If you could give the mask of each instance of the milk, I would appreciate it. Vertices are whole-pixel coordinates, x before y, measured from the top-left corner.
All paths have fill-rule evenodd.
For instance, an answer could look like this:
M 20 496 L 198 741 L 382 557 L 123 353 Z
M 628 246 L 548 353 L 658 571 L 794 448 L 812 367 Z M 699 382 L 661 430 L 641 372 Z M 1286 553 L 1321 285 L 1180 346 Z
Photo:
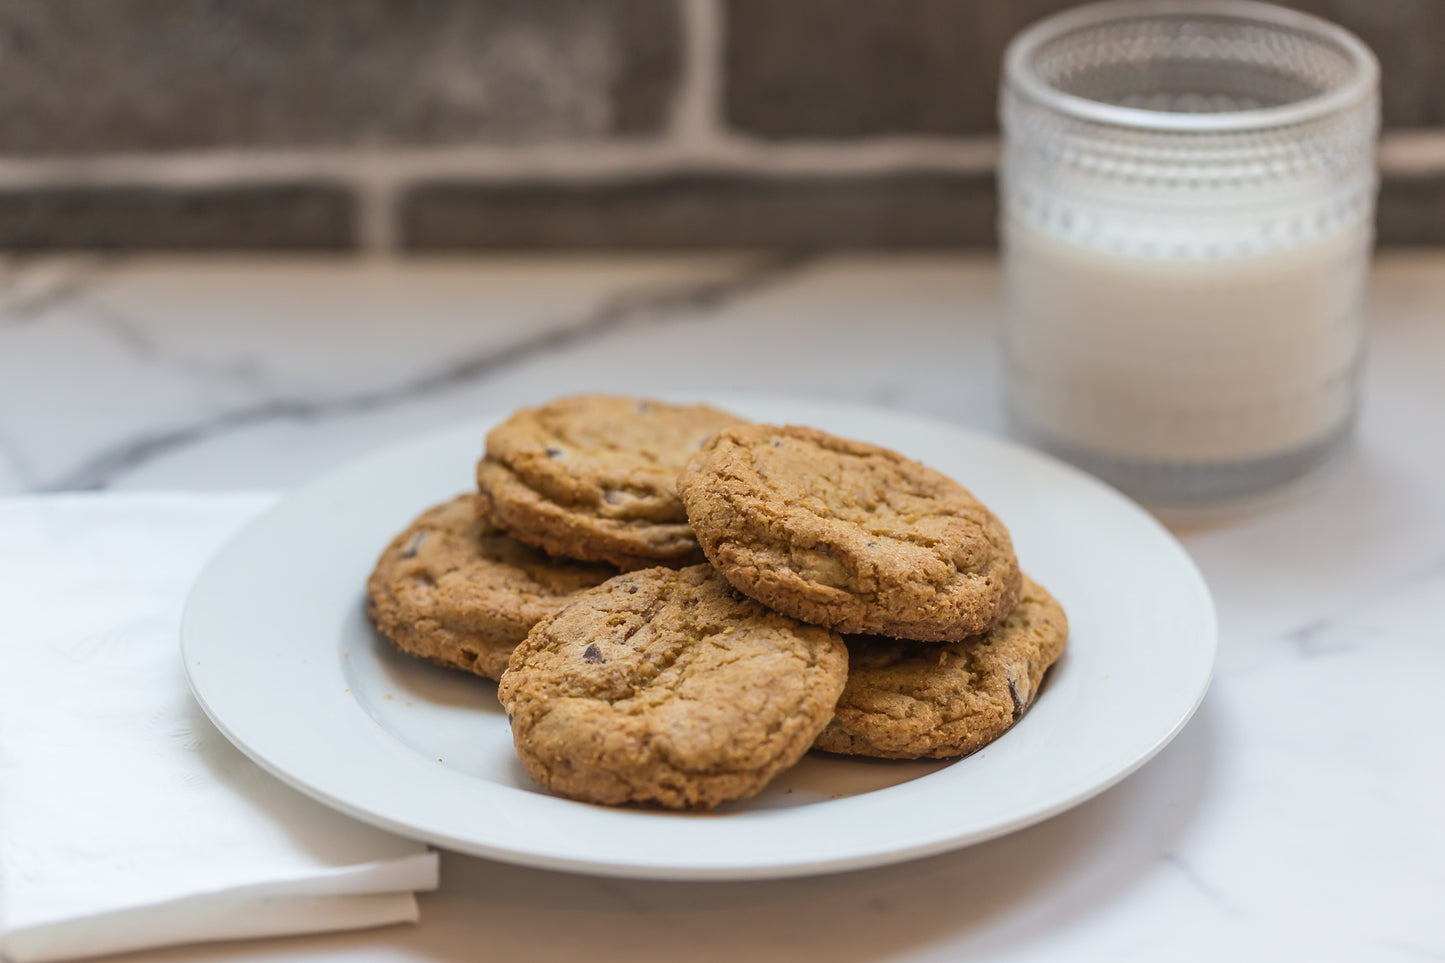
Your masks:
M 1124 460 L 1171 464 L 1244 463 L 1305 449 L 1337 433 L 1352 415 L 1359 354 L 1371 225 L 1364 220 L 1296 246 L 1232 257 L 1155 257 L 1114 253 L 1063 239 L 1012 216 L 1003 225 L 1009 318 L 1004 337 L 1011 411 L 1029 432 L 1067 448 Z

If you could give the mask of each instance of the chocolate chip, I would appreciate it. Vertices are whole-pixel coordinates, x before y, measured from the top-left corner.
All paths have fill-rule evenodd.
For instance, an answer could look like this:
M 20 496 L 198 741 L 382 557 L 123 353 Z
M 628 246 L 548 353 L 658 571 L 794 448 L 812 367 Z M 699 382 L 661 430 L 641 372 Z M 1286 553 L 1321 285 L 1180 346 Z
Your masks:
M 1021 717 L 1024 709 L 1024 703 L 1019 694 L 1014 677 L 1009 677 L 1008 682 L 1008 686 L 1013 705 L 1013 718 L 1015 721 Z
M 583 656 L 584 660 L 589 663 L 596 664 L 604 663 L 606 660 L 598 647 L 595 643 L 590 643 L 584 651 Z
M 636 594 L 638 590 L 637 585 L 631 583 L 628 587 L 628 594 Z
M 554 459 L 562 457 L 565 453 L 563 449 L 548 446 L 545 450 L 548 457 Z
M 412 558 L 416 556 L 422 543 L 426 538 L 428 533 L 424 531 L 416 533 L 403 549 L 401 558 Z

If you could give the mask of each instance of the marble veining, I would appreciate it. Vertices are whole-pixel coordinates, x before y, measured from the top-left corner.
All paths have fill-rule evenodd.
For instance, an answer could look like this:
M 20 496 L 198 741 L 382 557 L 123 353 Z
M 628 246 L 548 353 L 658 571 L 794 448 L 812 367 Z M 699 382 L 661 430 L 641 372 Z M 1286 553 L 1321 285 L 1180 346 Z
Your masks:
M 798 257 L 766 258 L 719 277 L 691 283 L 624 290 L 608 297 L 576 318 L 555 326 L 522 333 L 517 339 L 493 349 L 442 360 L 438 367 L 402 381 L 329 398 L 267 397 L 175 427 L 141 433 L 92 454 L 64 474 L 35 486 L 40 491 L 96 490 L 108 487 L 113 479 L 164 454 L 244 428 L 276 421 L 318 422 L 351 414 L 360 414 L 416 400 L 484 379 L 493 372 L 630 327 L 706 315 L 720 305 L 759 289 L 803 263 Z M 162 342 L 106 306 L 93 306 L 84 316 L 142 362 L 183 374 L 231 381 L 264 390 L 266 386 L 257 366 L 243 362 L 210 362 L 172 357 Z
M 1177 852 L 1172 852 L 1164 857 L 1164 862 L 1176 869 L 1183 878 L 1209 903 L 1217 908 L 1219 912 L 1232 917 L 1241 917 L 1246 914 L 1210 883 L 1204 880 L 1190 863 Z
M 1405 960 L 1445 958 L 1445 831 L 1445 724 L 1435 692 L 1445 674 L 1445 445 L 1439 443 L 1445 351 L 1445 253 L 1383 256 L 1376 264 L 1370 312 L 1372 344 L 1359 443 L 1350 458 L 1305 486 L 1257 504 L 1167 521 L 1200 565 L 1217 598 L 1222 636 L 1215 683 L 1194 721 L 1153 762 L 1104 795 L 1036 827 L 962 851 L 893 867 L 804 880 L 686 885 L 590 879 L 446 855 L 441 892 L 425 897 L 420 928 L 147 953 L 146 960 L 472 960 L 482 939 L 490 957 L 537 960 L 907 960 Z M 478 414 L 581 389 L 698 396 L 764 392 L 874 402 L 1001 433 L 994 331 L 1001 310 L 997 264 L 987 257 L 738 257 L 370 262 L 338 261 L 47 259 L 0 263 L 0 494 L 75 490 L 284 488 L 374 448 Z

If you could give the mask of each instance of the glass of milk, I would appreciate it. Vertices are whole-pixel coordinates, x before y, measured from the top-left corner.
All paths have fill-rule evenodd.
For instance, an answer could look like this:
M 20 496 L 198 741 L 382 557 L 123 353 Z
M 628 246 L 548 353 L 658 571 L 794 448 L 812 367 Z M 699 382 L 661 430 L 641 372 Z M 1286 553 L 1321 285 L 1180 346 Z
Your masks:
M 1253 494 L 1303 476 L 1347 447 L 1355 418 L 1363 341 L 1363 310 L 1376 188 L 1374 148 L 1378 127 L 1378 64 L 1354 35 L 1315 17 L 1258 2 L 1124 0 L 1075 8 L 1034 25 L 1015 38 L 1006 54 L 1000 105 L 1005 145 L 1001 179 L 1001 228 L 1008 312 L 1004 336 L 1009 411 L 1017 432 L 1147 501 L 1162 505 L 1208 503 Z

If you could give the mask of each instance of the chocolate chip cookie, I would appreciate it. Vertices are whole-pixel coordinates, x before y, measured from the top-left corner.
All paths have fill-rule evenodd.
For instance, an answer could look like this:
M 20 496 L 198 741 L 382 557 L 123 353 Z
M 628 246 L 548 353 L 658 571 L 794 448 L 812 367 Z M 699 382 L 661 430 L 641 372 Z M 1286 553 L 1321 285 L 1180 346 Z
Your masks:
M 1021 575 L 1005 525 L 956 481 L 890 450 L 799 426 L 745 425 L 724 429 L 690 460 L 679 478 L 679 491 L 695 533 L 709 559 L 737 589 L 783 613 L 847 633 L 866 633 L 926 641 L 954 641 L 987 631 L 1010 613 L 1017 598 Z
M 893 758 L 949 758 L 970 754 L 1002 735 L 1021 717 L 1035 698 L 1045 672 L 1063 653 L 1069 629 L 1063 609 L 1040 585 L 1024 577 L 1021 600 L 1003 623 L 981 636 L 961 642 L 927 646 L 876 636 L 848 636 L 849 676 L 833 718 L 816 742 L 814 748 L 837 753 Z
M 649 803 L 672 808 L 710 809 L 723 801 L 751 796 L 802 756 L 831 717 L 846 676 L 847 650 L 839 634 L 782 616 L 737 593 L 710 565 L 679 569 L 655 568 L 621 575 L 581 595 L 556 614 L 539 622 L 514 654 L 497 692 L 511 719 L 515 747 L 530 776 L 547 789 L 575 799 L 608 804 Z
M 522 409 L 487 435 L 485 456 L 477 468 L 478 486 L 491 518 L 520 540 L 564 557 L 608 562 L 627 570 L 660 565 L 687 565 L 704 560 L 676 491 L 677 475 L 690 456 L 719 429 L 743 422 L 733 416 L 706 406 L 679 406 L 628 397 L 588 395 L 560 399 L 537 408 Z
M 514 540 L 478 514 L 475 494 L 465 494 L 425 512 L 387 546 L 368 581 L 368 613 L 380 633 L 406 653 L 440 665 L 467 670 L 497 680 L 505 669 L 511 652 L 537 621 L 554 612 L 577 593 L 602 583 L 617 572 L 608 566 L 556 559 Z

